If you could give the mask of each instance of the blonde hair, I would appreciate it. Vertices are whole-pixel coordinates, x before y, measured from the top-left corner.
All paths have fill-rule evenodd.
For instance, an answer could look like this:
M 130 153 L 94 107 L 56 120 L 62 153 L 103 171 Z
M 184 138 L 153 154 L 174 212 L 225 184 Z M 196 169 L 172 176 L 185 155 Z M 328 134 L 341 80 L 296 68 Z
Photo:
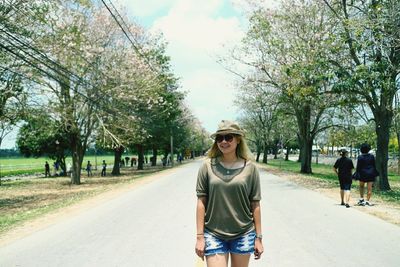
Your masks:
M 249 148 L 248 147 L 244 137 L 240 135 L 233 135 L 237 138 L 238 144 L 236 148 L 236 156 L 243 159 L 248 160 L 254 160 L 254 158 Z M 211 158 L 215 158 L 220 157 L 223 155 L 219 148 L 218 149 L 218 145 L 216 141 L 215 140 L 211 148 L 207 154 L 207 157 Z

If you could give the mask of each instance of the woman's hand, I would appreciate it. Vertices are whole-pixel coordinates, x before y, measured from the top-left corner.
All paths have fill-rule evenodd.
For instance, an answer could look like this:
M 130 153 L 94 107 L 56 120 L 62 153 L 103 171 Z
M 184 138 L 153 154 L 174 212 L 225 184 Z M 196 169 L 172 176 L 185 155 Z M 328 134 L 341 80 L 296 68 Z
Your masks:
M 260 259 L 262 254 L 264 251 L 263 245 L 260 239 L 258 238 L 256 238 L 255 243 L 254 249 L 255 249 L 254 253 L 255 257 L 256 260 Z
M 203 260 L 204 260 L 205 242 L 205 240 L 204 235 L 198 235 L 197 238 L 195 250 L 196 254 Z

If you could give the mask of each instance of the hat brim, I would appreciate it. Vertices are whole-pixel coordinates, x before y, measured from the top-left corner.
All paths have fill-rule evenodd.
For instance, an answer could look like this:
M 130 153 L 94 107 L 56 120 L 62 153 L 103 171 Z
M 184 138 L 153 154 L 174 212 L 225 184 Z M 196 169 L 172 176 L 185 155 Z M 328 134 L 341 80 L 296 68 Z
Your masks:
M 217 135 L 235 134 L 237 135 L 244 136 L 244 132 L 239 130 L 224 130 L 220 131 L 217 131 L 217 132 L 210 135 L 210 138 L 214 139 Z

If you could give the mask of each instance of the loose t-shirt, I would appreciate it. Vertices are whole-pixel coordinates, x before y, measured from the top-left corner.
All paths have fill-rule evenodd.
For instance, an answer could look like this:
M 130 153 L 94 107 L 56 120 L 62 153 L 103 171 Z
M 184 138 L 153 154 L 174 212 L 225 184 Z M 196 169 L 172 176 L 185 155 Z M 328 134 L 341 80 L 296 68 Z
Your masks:
M 352 160 L 346 157 L 341 157 L 335 162 L 334 167 L 336 169 L 338 169 L 338 174 L 339 180 L 344 182 L 351 183 L 352 181 L 352 172 L 351 172 L 354 167 Z
M 376 169 L 375 158 L 372 154 L 366 153 L 367 154 L 362 154 L 358 156 L 356 169 L 359 174 L 360 178 L 359 180 L 365 182 L 370 182 L 375 181 L 375 179 L 379 174 L 377 170 Z
M 261 200 L 261 194 L 259 172 L 253 163 L 246 161 L 243 167 L 236 169 L 228 169 L 223 166 L 218 159 L 207 159 L 201 167 L 198 174 L 196 190 L 198 197 L 207 197 L 207 201 L 205 217 L 205 229 L 219 238 L 226 240 L 230 240 L 242 235 L 254 229 L 253 216 L 251 206 L 251 202 Z

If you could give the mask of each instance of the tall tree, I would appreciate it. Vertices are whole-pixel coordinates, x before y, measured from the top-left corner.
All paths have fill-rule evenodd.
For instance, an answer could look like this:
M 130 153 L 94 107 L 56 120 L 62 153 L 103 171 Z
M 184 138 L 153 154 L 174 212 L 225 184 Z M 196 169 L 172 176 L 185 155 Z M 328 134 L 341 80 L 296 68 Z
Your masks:
M 263 163 L 267 163 L 268 160 L 269 144 L 271 140 L 271 133 L 274 127 L 276 127 L 279 102 L 279 93 L 274 87 L 266 85 L 256 79 L 247 79 L 251 80 L 245 83 L 239 88 L 240 92 L 236 101 L 246 117 L 251 120 L 251 125 L 247 124 L 253 132 L 253 136 L 260 139 L 263 152 Z
M 313 1 L 283 1 L 277 10 L 268 10 L 261 8 L 255 11 L 250 18 L 250 29 L 243 43 L 243 50 L 245 54 L 242 60 L 246 65 L 254 67 L 264 75 L 259 81 L 280 91 L 283 102 L 287 104 L 287 108 L 296 117 L 298 129 L 298 137 L 300 144 L 301 172 L 312 173 L 311 162 L 313 140 L 317 134 L 332 125 L 333 108 L 337 105 L 337 98 L 329 93 L 332 82 L 327 55 L 334 46 L 330 37 L 332 27 L 322 7 Z
M 399 89 L 400 55 L 400 34 L 399 30 L 400 20 L 400 2 L 396 0 L 385 0 L 381 1 L 375 0 L 360 1 L 334 0 L 323 0 L 329 8 L 339 27 L 336 36 L 337 42 L 344 42 L 346 46 L 345 55 L 347 60 L 341 61 L 333 61 L 342 82 L 341 92 L 358 95 L 369 107 L 374 117 L 376 127 L 377 141 L 376 162 L 379 173 L 379 189 L 384 190 L 390 190 L 387 171 L 388 167 L 388 147 L 393 114 L 393 107 L 394 97 Z

